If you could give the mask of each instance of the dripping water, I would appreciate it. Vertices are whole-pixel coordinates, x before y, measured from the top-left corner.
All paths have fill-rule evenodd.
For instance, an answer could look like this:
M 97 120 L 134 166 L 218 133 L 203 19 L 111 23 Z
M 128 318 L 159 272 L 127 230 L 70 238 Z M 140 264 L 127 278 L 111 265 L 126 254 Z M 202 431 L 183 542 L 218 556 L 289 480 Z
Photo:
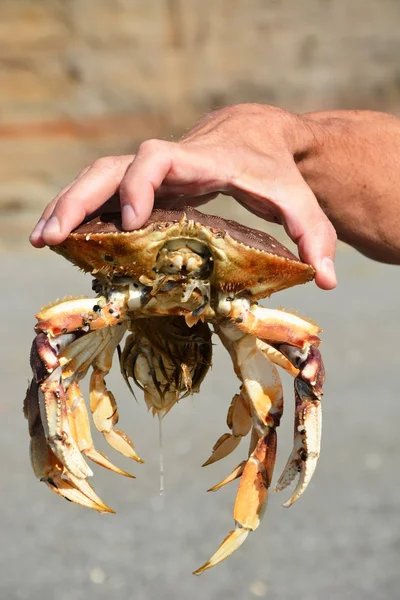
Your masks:
M 159 412 L 158 416 L 159 424 L 159 464 L 160 480 L 160 484 L 159 493 L 162 498 L 164 495 L 164 457 L 163 448 L 162 421 L 163 417 Z

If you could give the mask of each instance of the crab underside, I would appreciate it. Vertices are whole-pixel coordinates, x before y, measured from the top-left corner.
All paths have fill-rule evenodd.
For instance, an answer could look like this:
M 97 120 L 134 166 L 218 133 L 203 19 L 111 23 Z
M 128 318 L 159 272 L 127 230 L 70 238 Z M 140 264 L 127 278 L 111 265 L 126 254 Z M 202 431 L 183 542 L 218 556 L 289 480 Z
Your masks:
M 216 491 L 229 482 L 240 479 L 233 513 L 235 526 L 212 557 L 194 573 L 199 574 L 228 557 L 259 524 L 265 509 L 275 461 L 277 440 L 276 432 L 283 410 L 282 387 L 276 365 L 294 376 L 295 408 L 293 450 L 274 490 L 283 490 L 298 476 L 294 492 L 284 506 L 289 506 L 301 496 L 313 475 L 319 454 L 321 430 L 321 402 L 324 371 L 318 347 L 320 330 L 315 324 L 291 313 L 259 306 L 257 301 L 275 291 L 312 279 L 313 272 L 271 237 L 228 221 L 203 215 L 191 209 L 184 212 L 155 211 L 150 221 L 137 232 L 124 233 L 115 217 L 104 217 L 82 226 L 55 250 L 94 276 L 95 297 L 69 299 L 44 307 L 37 315 L 36 335 L 31 350 L 32 380 L 23 406 L 31 437 L 31 459 L 35 475 L 57 494 L 75 503 L 103 512 L 113 512 L 97 495 L 87 480 L 93 474 L 85 459 L 89 459 L 119 474 L 133 476 L 114 465 L 104 454 L 95 449 L 91 435 L 88 411 L 79 384 L 91 368 L 89 405 L 95 427 L 115 450 L 138 462 L 143 462 L 126 433 L 117 428 L 118 412 L 116 400 L 104 382 L 118 348 L 122 375 L 130 388 L 132 382 L 142 389 L 147 407 L 161 418 L 182 398 L 199 390 L 211 364 L 213 334 L 218 336 L 230 355 L 241 387 L 229 406 L 227 421 L 229 431 L 218 439 L 205 466 L 225 457 L 237 447 L 243 437 L 250 434 L 248 455 L 227 477 L 208 491 Z

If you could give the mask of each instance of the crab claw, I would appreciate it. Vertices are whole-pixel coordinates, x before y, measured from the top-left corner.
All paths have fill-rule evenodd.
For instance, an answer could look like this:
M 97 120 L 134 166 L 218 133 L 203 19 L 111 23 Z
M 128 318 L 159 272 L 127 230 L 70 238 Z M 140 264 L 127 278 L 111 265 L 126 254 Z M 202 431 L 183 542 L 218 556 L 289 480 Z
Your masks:
M 87 332 L 91 330 L 97 330 L 109 326 L 117 325 L 125 315 L 126 309 L 125 294 L 113 293 L 107 301 L 104 297 L 97 297 L 95 300 L 91 298 L 75 298 L 61 302 L 57 302 L 44 307 L 35 315 L 38 321 L 34 329 L 38 332 L 43 332 L 52 337 L 55 337 L 69 332 L 81 330 Z
M 280 491 L 284 489 L 294 480 L 298 473 L 300 474 L 296 487 L 291 497 L 282 506 L 289 507 L 300 498 L 308 486 L 316 467 L 320 452 L 321 436 L 321 408 L 322 388 L 325 374 L 320 352 L 313 346 L 307 346 L 301 349 L 285 344 L 280 346 L 279 350 L 299 369 L 299 373 L 295 379 L 295 416 L 293 449 L 286 465 L 275 487 L 275 491 Z
M 53 452 L 65 467 L 69 473 L 80 479 L 85 479 L 93 474 L 83 457 L 71 430 L 66 401 L 64 388 L 60 382 L 61 376 L 61 368 L 59 367 L 41 384 L 38 395 L 39 397 L 39 406 L 45 417 L 44 422 L 47 429 L 46 434 L 47 441 L 50 447 Z
M 62 377 L 62 371 L 55 351 L 46 335 L 40 332 L 36 337 L 32 345 L 31 354 L 31 364 L 34 375 L 36 400 L 41 414 L 41 421 L 45 429 L 45 434 L 50 448 L 67 470 L 78 478 L 84 479 L 93 474 L 83 458 L 71 431 L 65 399 L 65 391 L 61 381 Z
M 39 479 L 46 483 L 51 490 L 59 496 L 64 498 L 69 501 L 84 507 L 92 509 L 102 513 L 108 513 L 115 514 L 115 511 L 106 505 L 97 495 L 87 481 L 78 479 L 65 472 L 61 474 L 56 471 L 50 471 Z
M 299 472 L 300 474 L 296 487 L 290 499 L 283 504 L 284 507 L 289 507 L 301 497 L 308 485 L 315 470 L 319 456 L 321 437 L 321 403 L 318 401 L 307 401 L 300 404 L 296 409 L 294 443 L 294 447 L 282 474 L 279 479 L 275 487 L 275 491 L 281 491 L 287 487 L 294 479 Z
M 100 499 L 86 480 L 77 478 L 68 471 L 53 452 L 47 443 L 39 407 L 39 386 L 34 379 L 28 388 L 24 404 L 24 413 L 28 421 L 31 438 L 30 447 L 30 453 L 33 470 L 37 478 L 45 483 L 56 494 L 82 506 L 101 512 L 115 513 Z

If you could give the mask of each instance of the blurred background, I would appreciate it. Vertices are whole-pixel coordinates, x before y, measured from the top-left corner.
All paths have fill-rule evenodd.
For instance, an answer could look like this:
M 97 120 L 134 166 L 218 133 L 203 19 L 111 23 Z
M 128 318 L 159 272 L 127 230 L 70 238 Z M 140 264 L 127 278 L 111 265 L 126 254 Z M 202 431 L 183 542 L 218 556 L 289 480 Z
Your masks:
M 151 137 L 173 138 L 179 136 L 206 111 L 231 103 L 248 102 L 272 103 L 297 112 L 331 108 L 367 108 L 397 112 L 400 107 L 400 3 L 393 0 L 210 0 L 0 0 L 0 183 L 1 239 L 13 244 L 17 230 L 25 236 L 44 204 L 84 167 L 100 156 L 133 152 L 142 140 Z
M 0 0 L 0 249 L 4 322 L 1 348 L 0 523 L 0 600 L 52 598 L 62 600 L 184 598 L 237 599 L 262 597 L 282 600 L 359 599 L 389 600 L 400 597 L 400 507 L 399 442 L 398 268 L 375 264 L 340 244 L 337 261 L 339 285 L 335 292 L 323 293 L 312 284 L 280 294 L 271 304 L 284 306 L 316 320 L 324 329 L 322 346 L 328 375 L 325 399 L 323 450 L 318 471 L 304 498 L 288 512 L 279 506 L 284 499 L 272 494 L 264 524 L 230 560 L 197 579 L 189 574 L 211 554 L 230 528 L 235 484 L 213 495 L 204 492 L 242 459 L 246 443 L 231 457 L 205 470 L 200 469 L 216 439 L 225 431 L 225 413 L 238 386 L 225 353 L 216 344 L 214 367 L 199 396 L 178 405 L 165 421 L 166 497 L 158 496 L 158 427 L 142 405 L 134 403 L 115 369 L 109 380 L 121 406 L 121 425 L 134 439 L 147 464 L 132 468 L 138 480 L 125 480 L 95 467 L 95 486 L 99 495 L 119 513 L 105 518 L 63 502 L 35 481 L 29 466 L 27 426 L 20 411 L 29 375 L 28 357 L 35 311 L 44 303 L 69 294 L 90 293 L 90 281 L 50 252 L 30 249 L 26 238 L 45 204 L 84 167 L 101 155 L 131 153 L 146 137 L 176 139 L 206 111 L 237 102 L 272 103 L 297 112 L 330 108 L 374 109 L 400 113 L 400 2 L 396 0 L 29 0 Z M 258 220 L 225 197 L 208 204 L 207 209 L 271 231 L 283 239 L 282 232 Z M 281 432 L 277 470 L 283 466 L 291 446 L 292 383 L 285 380 L 287 410 Z M 127 460 L 108 453 L 114 462 L 128 469 Z

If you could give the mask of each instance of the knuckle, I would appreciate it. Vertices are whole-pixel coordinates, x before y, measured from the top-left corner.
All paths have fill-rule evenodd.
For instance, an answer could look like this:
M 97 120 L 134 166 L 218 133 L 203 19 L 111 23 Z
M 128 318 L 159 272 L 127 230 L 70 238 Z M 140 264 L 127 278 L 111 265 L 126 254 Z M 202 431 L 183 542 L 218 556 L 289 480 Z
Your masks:
M 167 142 L 157 139 L 150 139 L 143 141 L 140 145 L 138 150 L 138 154 L 152 154 L 160 152 L 166 146 Z

